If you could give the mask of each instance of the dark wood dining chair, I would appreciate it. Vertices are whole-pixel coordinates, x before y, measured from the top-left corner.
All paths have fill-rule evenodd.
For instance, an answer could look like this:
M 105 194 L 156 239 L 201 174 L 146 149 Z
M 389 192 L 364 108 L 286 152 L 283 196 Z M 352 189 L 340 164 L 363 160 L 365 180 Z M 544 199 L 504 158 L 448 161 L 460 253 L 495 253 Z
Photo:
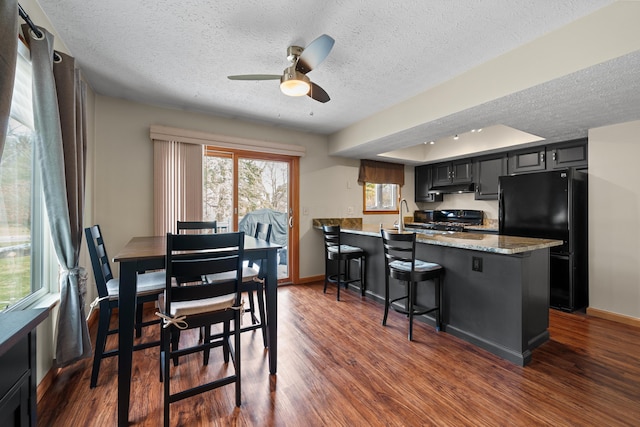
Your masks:
M 382 325 L 386 325 L 388 313 L 390 307 L 399 312 L 408 316 L 409 320 L 408 340 L 412 341 L 413 319 L 416 315 L 421 315 L 436 312 L 435 318 L 436 330 L 440 331 L 442 323 L 442 278 L 444 274 L 444 268 L 439 264 L 416 259 L 416 233 L 406 233 L 390 232 L 386 230 L 381 230 L 385 263 L 385 290 L 384 313 Z M 418 283 L 425 283 L 429 281 L 434 281 L 434 303 L 429 307 L 418 305 L 416 298 Z M 405 294 L 399 297 L 390 300 L 390 278 L 405 282 Z M 394 303 L 405 300 L 404 306 Z
M 336 298 L 339 302 L 341 285 L 347 288 L 349 283 L 360 282 L 360 287 L 361 295 L 364 296 L 366 287 L 365 282 L 365 265 L 366 255 L 365 251 L 361 248 L 344 244 L 341 243 L 340 230 L 340 225 L 324 225 L 323 230 L 325 253 L 325 273 L 324 288 L 323 292 L 326 293 L 328 283 L 335 283 L 337 286 Z M 350 279 L 350 264 L 352 260 L 358 261 L 360 268 L 360 273 L 358 278 Z M 335 274 L 331 274 L 330 264 L 336 264 L 337 271 Z
M 96 387 L 102 358 L 118 356 L 118 349 L 106 350 L 107 336 L 118 333 L 118 329 L 110 329 L 110 322 L 113 310 L 119 306 L 119 280 L 113 276 L 103 237 L 99 225 L 85 228 L 85 235 L 97 289 L 98 296 L 90 307 L 99 307 L 99 316 L 93 364 L 90 382 L 90 388 Z M 135 329 L 137 338 L 141 336 L 142 328 L 159 323 L 158 319 L 143 322 L 143 303 L 157 301 L 159 295 L 164 292 L 166 277 L 165 271 L 157 271 L 138 275 L 136 296 L 137 304 Z M 160 341 L 153 341 L 134 345 L 133 350 L 139 350 L 159 345 Z
M 241 405 L 241 368 L 240 319 L 242 309 L 240 287 L 242 280 L 242 266 L 244 255 L 244 232 L 216 234 L 192 234 L 180 235 L 167 233 L 165 296 L 159 300 L 160 309 L 158 314 L 163 320 L 161 331 L 161 380 L 164 384 L 164 426 L 169 426 L 170 416 L 170 407 L 172 403 L 230 384 L 235 384 L 236 407 Z M 234 374 L 225 374 L 213 380 L 201 381 L 199 385 L 191 386 L 178 390 L 178 385 L 171 386 L 171 359 L 175 356 L 180 357 L 203 351 L 203 364 L 208 366 L 210 350 L 215 347 L 222 347 L 225 365 L 231 360 L 234 367 Z M 223 333 L 220 339 L 211 339 L 210 332 L 206 332 L 204 340 L 198 340 L 196 344 L 178 349 L 171 349 L 171 336 L 182 330 L 194 328 L 202 328 L 206 331 L 210 331 L 211 326 L 219 323 L 223 325 Z M 198 282 L 181 286 L 173 286 L 173 280 L 190 275 L 203 276 L 221 274 L 228 274 L 227 280 L 210 283 Z M 193 383 L 185 381 L 185 376 L 191 375 L 196 379 L 202 378 L 202 374 L 199 370 L 189 371 L 190 365 L 186 363 L 174 368 L 174 372 L 181 369 L 178 384 Z
M 265 301 L 266 260 L 252 258 L 248 254 L 245 259 L 245 263 L 242 274 L 241 292 L 246 293 L 249 304 L 249 307 L 245 307 L 245 312 L 250 314 L 251 320 L 251 325 L 241 327 L 243 332 L 261 329 L 264 347 L 268 347 L 267 332 L 267 325 Z M 257 222 L 254 234 L 254 238 L 270 242 L 272 230 L 272 224 L 268 224 Z M 209 282 L 215 282 L 225 278 L 225 274 L 210 275 L 205 278 Z M 256 316 L 256 310 L 254 296 L 254 292 L 257 297 L 258 307 L 258 316 Z

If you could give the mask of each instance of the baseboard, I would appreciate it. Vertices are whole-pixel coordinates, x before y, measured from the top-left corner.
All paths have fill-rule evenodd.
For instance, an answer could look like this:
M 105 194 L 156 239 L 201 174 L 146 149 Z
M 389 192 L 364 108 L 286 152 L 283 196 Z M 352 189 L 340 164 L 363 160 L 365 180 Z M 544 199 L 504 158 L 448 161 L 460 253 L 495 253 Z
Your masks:
M 319 275 L 317 276 L 312 276 L 303 278 L 299 278 L 297 284 L 309 284 L 313 283 L 324 282 L 324 275 Z
M 42 379 L 38 385 L 36 390 L 37 398 L 37 402 L 39 403 L 43 397 L 47 392 L 53 383 L 58 371 L 58 368 L 52 367 L 48 372 Z
M 640 319 L 629 316 L 589 307 L 586 310 L 586 314 L 591 316 L 613 321 L 620 323 L 626 324 L 631 326 L 640 327 Z

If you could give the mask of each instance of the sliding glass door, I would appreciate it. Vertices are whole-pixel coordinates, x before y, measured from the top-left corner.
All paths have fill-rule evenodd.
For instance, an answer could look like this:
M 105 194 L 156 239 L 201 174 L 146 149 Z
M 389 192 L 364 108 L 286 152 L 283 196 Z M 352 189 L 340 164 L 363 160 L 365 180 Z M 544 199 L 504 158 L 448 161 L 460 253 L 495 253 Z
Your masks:
M 204 220 L 217 220 L 222 229 L 245 231 L 248 235 L 253 233 L 256 222 L 272 223 L 272 232 L 271 241 L 284 247 L 279 251 L 278 268 L 278 282 L 290 282 L 297 271 L 297 256 L 291 256 L 297 253 L 297 227 L 295 223 L 294 196 L 297 185 L 297 157 L 245 152 L 236 152 L 207 147 L 205 151 L 204 172 Z

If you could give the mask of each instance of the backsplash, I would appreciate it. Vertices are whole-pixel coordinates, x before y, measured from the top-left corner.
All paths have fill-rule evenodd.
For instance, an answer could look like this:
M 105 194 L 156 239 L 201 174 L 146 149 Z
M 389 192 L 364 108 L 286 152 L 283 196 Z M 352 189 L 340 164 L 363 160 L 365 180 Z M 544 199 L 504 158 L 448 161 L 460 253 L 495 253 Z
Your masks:
M 497 229 L 498 223 L 498 200 L 475 200 L 475 195 L 472 193 L 465 193 L 459 194 L 445 194 L 442 202 L 427 203 L 417 202 L 418 209 L 433 210 L 460 209 L 465 209 L 482 210 L 484 214 L 484 225 L 494 225 Z
M 312 218 L 312 226 L 315 228 L 319 228 L 325 225 L 340 225 L 341 228 L 362 228 L 362 218 Z

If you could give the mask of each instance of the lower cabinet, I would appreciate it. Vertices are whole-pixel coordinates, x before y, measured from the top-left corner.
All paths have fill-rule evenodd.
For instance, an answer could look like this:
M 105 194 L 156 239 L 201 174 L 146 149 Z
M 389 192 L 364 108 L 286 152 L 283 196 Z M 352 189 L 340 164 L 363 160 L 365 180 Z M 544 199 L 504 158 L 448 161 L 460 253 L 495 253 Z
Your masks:
M 25 427 L 36 425 L 36 340 L 35 327 L 49 314 L 46 309 L 18 311 L 0 314 L 0 321 L 3 327 L 0 331 L 0 425 Z

